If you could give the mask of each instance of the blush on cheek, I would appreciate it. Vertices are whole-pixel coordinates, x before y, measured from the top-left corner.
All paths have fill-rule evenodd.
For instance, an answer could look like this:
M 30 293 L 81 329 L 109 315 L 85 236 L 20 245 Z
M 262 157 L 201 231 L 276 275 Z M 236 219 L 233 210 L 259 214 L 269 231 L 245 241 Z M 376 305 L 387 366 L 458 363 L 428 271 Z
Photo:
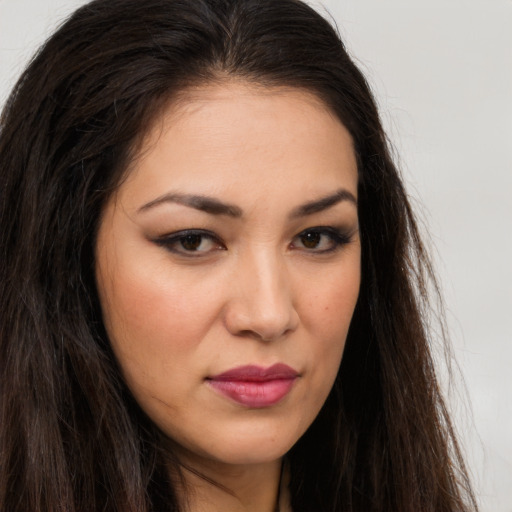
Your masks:
M 215 317 L 212 306 L 216 303 L 211 294 L 206 294 L 208 300 L 201 300 L 200 296 L 205 295 L 199 286 L 194 290 L 185 293 L 179 282 L 167 287 L 160 282 L 125 272 L 123 279 L 112 279 L 110 283 L 108 309 L 110 313 L 106 316 L 111 318 L 109 332 L 112 338 L 139 351 L 143 351 L 146 358 L 152 352 L 156 359 L 167 353 L 190 349 L 201 342 L 204 331 L 209 328 L 208 317 Z M 199 317 L 202 321 L 198 322 Z

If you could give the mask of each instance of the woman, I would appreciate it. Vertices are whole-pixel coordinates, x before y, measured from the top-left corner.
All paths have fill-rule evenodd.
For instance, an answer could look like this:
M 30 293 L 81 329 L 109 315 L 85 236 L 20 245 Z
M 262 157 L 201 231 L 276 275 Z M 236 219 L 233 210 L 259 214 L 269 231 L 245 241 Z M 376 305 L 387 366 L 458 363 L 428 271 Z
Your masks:
M 1 127 L 1 336 L 0 509 L 12 511 L 205 511 L 209 510 L 308 511 L 467 511 L 477 509 L 450 421 L 440 395 L 430 354 L 426 301 L 431 272 L 400 178 L 391 160 L 370 89 L 329 24 L 299 0 L 97 0 L 79 9 L 46 43 L 20 79 L 4 110 Z

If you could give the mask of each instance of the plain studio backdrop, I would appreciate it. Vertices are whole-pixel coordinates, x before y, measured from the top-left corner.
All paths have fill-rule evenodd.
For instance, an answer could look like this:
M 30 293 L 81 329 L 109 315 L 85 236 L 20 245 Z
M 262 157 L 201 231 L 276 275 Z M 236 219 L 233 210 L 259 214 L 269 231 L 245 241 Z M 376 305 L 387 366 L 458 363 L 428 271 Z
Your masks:
M 455 412 L 457 427 L 462 436 L 482 512 L 512 512 L 512 91 L 512 0 L 327 0 L 313 3 L 323 13 L 329 12 L 336 23 L 351 55 L 356 59 L 376 93 L 387 132 L 396 149 L 409 192 L 422 221 L 428 228 L 447 307 L 450 334 L 462 377 L 456 375 L 445 384 Z M 80 0 L 0 0 L 0 106 L 4 103 L 11 87 L 35 50 L 69 13 L 84 2 Z

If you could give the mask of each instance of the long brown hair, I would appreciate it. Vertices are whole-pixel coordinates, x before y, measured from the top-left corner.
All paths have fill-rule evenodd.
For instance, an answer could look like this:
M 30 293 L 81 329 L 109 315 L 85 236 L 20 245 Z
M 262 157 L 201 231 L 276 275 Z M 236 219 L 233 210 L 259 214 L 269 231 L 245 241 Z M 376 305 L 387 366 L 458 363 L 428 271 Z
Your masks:
M 391 159 L 372 94 L 362 74 L 348 56 L 335 30 L 317 12 L 298 0 L 96 0 L 76 11 L 40 50 L 21 77 L 7 102 L 0 125 L 0 509 L 11 512 L 98 511 L 113 512 L 178 511 L 177 498 L 166 474 L 172 452 L 162 450 L 161 434 L 140 410 L 123 383 L 102 324 L 94 277 L 94 244 L 102 207 L 119 183 L 145 129 L 164 104 L 183 88 L 231 76 L 267 86 L 282 85 L 306 89 L 322 99 L 351 132 L 359 164 L 359 211 L 362 246 L 362 284 L 341 367 L 332 392 L 315 422 L 289 453 L 291 502 L 294 512 L 465 512 L 477 509 L 458 446 L 438 385 L 431 357 L 427 289 L 434 278 L 399 175 Z

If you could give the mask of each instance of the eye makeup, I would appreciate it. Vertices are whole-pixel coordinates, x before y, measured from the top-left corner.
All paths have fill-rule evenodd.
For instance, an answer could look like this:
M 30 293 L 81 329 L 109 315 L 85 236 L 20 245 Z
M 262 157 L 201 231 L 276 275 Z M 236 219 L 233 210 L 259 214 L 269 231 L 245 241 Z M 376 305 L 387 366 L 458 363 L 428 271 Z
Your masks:
M 187 258 L 196 258 L 206 256 L 218 251 L 229 250 L 222 238 L 212 231 L 204 229 L 184 229 L 153 239 L 154 243 L 177 255 Z M 288 247 L 294 251 L 303 251 L 313 255 L 317 254 L 321 255 L 335 252 L 352 241 L 355 231 L 331 226 L 313 226 L 302 231 L 293 237 Z

